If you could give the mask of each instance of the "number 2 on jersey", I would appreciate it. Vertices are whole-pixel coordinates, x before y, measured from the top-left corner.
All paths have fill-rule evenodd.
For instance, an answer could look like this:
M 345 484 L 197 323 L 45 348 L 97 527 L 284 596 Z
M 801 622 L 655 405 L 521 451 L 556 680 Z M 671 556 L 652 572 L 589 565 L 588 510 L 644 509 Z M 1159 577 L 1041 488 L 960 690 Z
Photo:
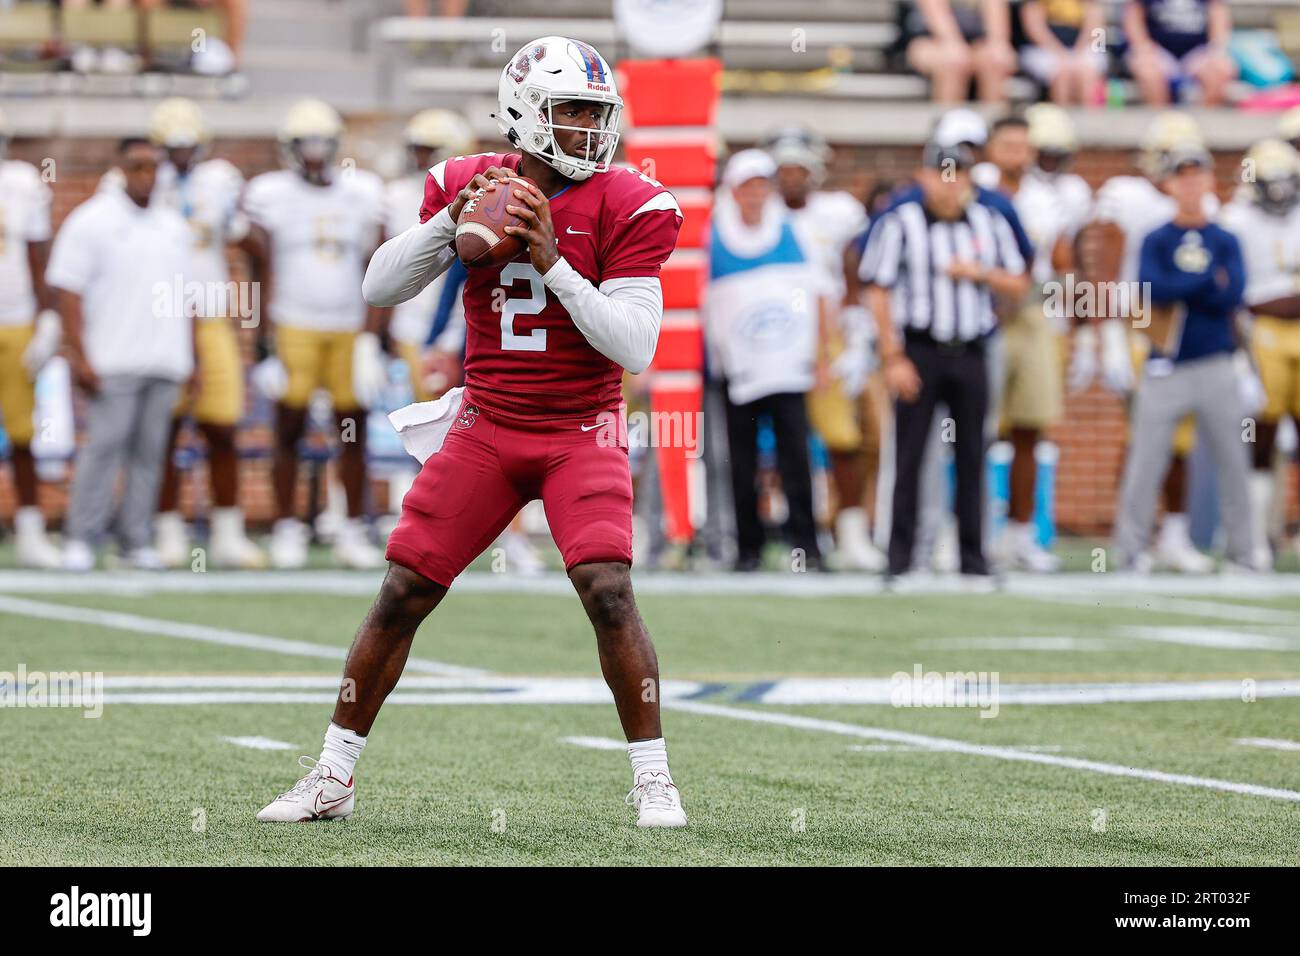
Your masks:
M 504 289 L 525 278 L 530 285 L 530 296 L 526 298 L 508 299 L 504 302 L 501 315 L 502 349 L 508 351 L 532 351 L 541 352 L 546 350 L 547 329 L 535 329 L 527 335 L 517 334 L 514 330 L 514 321 L 517 316 L 537 315 L 546 306 L 546 291 L 542 278 L 529 262 L 511 262 L 501 270 L 501 285 Z

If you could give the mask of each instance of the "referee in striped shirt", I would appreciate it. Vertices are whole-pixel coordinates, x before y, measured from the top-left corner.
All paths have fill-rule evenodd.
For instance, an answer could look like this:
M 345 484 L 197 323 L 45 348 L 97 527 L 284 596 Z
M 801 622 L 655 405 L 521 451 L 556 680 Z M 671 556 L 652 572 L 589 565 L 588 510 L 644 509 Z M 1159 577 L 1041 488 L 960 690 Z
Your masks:
M 920 196 L 893 207 L 872 229 L 859 270 L 879 332 L 878 351 L 886 384 L 895 399 L 896 461 L 889 559 L 890 576 L 909 571 L 913 556 L 922 460 L 937 403 L 947 404 L 955 427 L 945 440 L 955 441 L 956 485 L 955 507 L 958 523 L 962 574 L 989 574 L 982 548 L 984 429 L 990 397 L 984 346 L 997 329 L 996 296 L 1018 303 L 1029 291 L 1028 269 L 1007 219 L 994 208 L 976 200 L 969 171 L 975 160 L 968 146 L 926 145 L 919 174 Z

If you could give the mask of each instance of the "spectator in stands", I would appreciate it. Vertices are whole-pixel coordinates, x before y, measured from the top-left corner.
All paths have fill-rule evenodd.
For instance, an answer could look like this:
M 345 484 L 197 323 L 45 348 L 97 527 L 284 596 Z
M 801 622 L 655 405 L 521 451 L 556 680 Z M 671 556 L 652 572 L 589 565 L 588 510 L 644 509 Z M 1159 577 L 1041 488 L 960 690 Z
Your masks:
M 971 78 L 975 77 L 979 99 L 986 102 L 1005 101 L 1005 84 L 1016 68 L 1016 55 L 1011 43 L 1011 21 L 1008 0 L 917 0 L 904 21 L 907 60 L 910 66 L 930 80 L 933 101 L 944 103 L 960 102 L 967 98 Z
M 123 495 L 117 511 L 116 532 L 129 563 L 144 570 L 163 567 L 152 545 L 152 524 L 173 408 L 195 368 L 193 316 L 176 284 L 177 277 L 192 274 L 192 233 L 183 216 L 165 204 L 151 201 L 159 160 L 158 150 L 146 139 L 130 138 L 120 144 L 118 165 L 124 176 L 124 189 L 101 189 L 69 215 L 56 237 L 45 280 L 55 290 L 74 381 L 89 398 L 84 445 L 78 454 L 65 527 L 64 568 L 81 572 L 94 567 L 96 539 L 108 531 L 119 471 L 125 473 Z
M 778 468 L 788 508 L 787 533 L 790 546 L 803 554 L 795 556 L 795 569 L 821 569 L 821 558 L 814 523 L 806 395 L 826 373 L 817 364 L 819 334 L 829 321 L 829 290 L 822 272 L 802 246 L 781 201 L 774 196 L 772 180 L 777 168 L 771 157 L 761 150 L 742 150 L 729 160 L 715 203 L 709 243 L 710 277 L 705 296 L 705 326 L 712 370 L 727 380 L 727 420 L 738 543 L 737 571 L 754 571 L 760 568 L 765 533 L 759 517 L 758 440 L 761 418 L 769 418 L 776 438 Z
M 1232 30 L 1231 17 L 1226 0 L 1128 0 L 1123 17 L 1124 30 L 1129 44 L 1128 65 L 1146 103 L 1155 106 L 1164 106 L 1192 80 L 1200 86 L 1203 105 L 1214 106 L 1224 103 L 1227 86 L 1237 75 L 1237 67 L 1227 48 Z
M 1208 220 L 1204 200 L 1214 189 L 1213 161 L 1205 148 L 1193 143 L 1175 148 L 1167 156 L 1168 174 L 1162 186 L 1177 204 L 1174 218 L 1148 235 L 1141 248 L 1139 279 L 1149 290 L 1153 307 L 1146 333 L 1152 340 L 1152 353 L 1145 364 L 1135 403 L 1132 440 L 1124 472 L 1114 538 L 1119 567 L 1142 571 L 1149 567 L 1147 553 L 1161 483 L 1170 459 L 1172 439 L 1182 417 L 1194 413 L 1214 457 L 1229 563 L 1251 569 L 1256 561 L 1249 498 L 1249 456 L 1241 435 L 1244 406 L 1239 400 L 1239 376 L 1233 362 L 1235 314 L 1242 304 L 1247 279 L 1240 245 L 1234 235 Z
M 924 149 L 920 196 L 896 205 L 878 219 L 870 233 L 860 269 L 869 307 L 876 321 L 879 354 L 887 387 L 896 400 L 896 467 L 888 571 L 895 576 L 909 571 L 913 563 L 921 470 L 937 404 L 945 401 L 954 427 L 948 439 L 954 443 L 957 476 L 955 506 L 959 526 L 960 568 L 963 574 L 988 575 L 982 540 L 985 421 L 990 401 L 985 346 L 997 327 L 994 295 L 1020 300 L 1028 290 L 1027 266 L 1008 221 L 991 207 L 975 200 L 970 171 L 975 161 L 967 146 L 930 144 Z
M 1105 38 L 1105 13 L 1100 0 L 1027 0 L 1020 8 L 1021 23 L 1029 44 L 1021 49 L 1021 62 L 1025 71 L 1047 87 L 1051 101 L 1063 105 L 1084 105 L 1094 101 L 1108 66 Z

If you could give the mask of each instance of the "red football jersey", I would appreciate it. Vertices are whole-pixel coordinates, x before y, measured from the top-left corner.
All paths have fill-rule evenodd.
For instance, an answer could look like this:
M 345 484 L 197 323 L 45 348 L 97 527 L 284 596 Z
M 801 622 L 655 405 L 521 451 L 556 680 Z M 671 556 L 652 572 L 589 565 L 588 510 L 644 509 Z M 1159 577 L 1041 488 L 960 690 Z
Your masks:
M 528 417 L 583 415 L 615 408 L 621 401 L 622 368 L 591 346 L 532 265 L 526 248 L 515 260 L 496 268 L 470 268 L 463 295 L 467 328 L 465 366 L 466 384 L 477 400 L 491 409 Z M 682 219 L 677 202 L 663 186 L 632 168 L 616 167 L 565 187 L 548 201 L 561 256 L 577 272 L 598 287 L 603 281 L 626 277 L 658 277 L 662 263 L 673 250 Z M 519 154 L 481 154 L 444 160 L 429 171 L 420 219 L 423 223 L 451 203 L 473 176 L 492 166 L 517 169 L 522 158 Z

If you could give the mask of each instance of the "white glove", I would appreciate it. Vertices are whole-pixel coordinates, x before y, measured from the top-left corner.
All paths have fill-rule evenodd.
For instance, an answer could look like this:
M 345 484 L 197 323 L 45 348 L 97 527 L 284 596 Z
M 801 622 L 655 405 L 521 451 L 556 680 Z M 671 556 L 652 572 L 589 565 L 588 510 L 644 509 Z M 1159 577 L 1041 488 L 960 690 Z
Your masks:
M 254 387 L 270 400 L 278 400 L 284 396 L 288 390 L 289 380 L 287 371 L 278 357 L 270 356 L 254 366 L 250 374 L 250 378 Z
M 368 409 L 378 405 L 387 384 L 387 373 L 378 336 L 370 332 L 362 332 L 355 339 L 352 356 L 352 382 L 354 396 L 363 407 Z
M 34 382 L 41 370 L 57 352 L 61 342 L 62 327 L 59 314 L 52 309 L 45 309 L 40 312 L 35 321 L 33 336 L 20 358 L 29 379 Z
M 1098 337 L 1096 329 L 1091 325 L 1083 325 L 1076 328 L 1073 335 L 1073 344 L 1067 378 L 1067 386 L 1070 393 L 1084 392 L 1097 376 L 1100 369 L 1098 350 Z
M 1267 402 L 1267 395 L 1262 382 L 1248 354 L 1243 350 L 1237 350 L 1233 355 L 1234 371 L 1236 372 L 1238 393 L 1244 414 L 1253 415 L 1263 409 Z
M 1099 328 L 1101 347 L 1100 351 L 1102 378 L 1105 388 L 1125 396 L 1135 388 L 1135 382 L 1127 330 L 1123 321 L 1118 319 L 1108 319 L 1100 323 Z

